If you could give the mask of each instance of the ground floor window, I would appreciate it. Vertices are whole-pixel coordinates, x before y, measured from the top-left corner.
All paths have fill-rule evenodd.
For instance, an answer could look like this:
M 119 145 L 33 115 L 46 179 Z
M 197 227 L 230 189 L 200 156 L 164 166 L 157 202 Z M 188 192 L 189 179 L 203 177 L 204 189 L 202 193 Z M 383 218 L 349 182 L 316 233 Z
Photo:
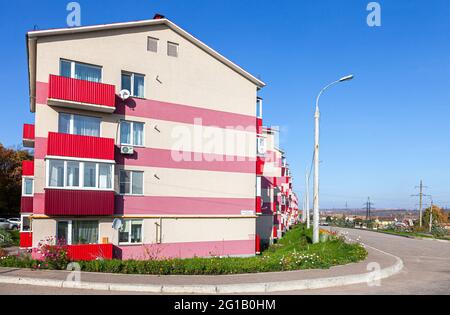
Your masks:
M 143 220 L 125 220 L 123 225 L 119 232 L 119 242 L 122 244 L 138 244 L 142 243 Z
M 59 221 L 57 224 L 57 239 L 70 245 L 93 244 L 98 244 L 99 232 L 99 225 L 98 221 L 88 221 L 74 220 L 72 221 Z
M 32 232 L 32 228 L 31 215 L 22 215 L 21 218 L 21 232 Z

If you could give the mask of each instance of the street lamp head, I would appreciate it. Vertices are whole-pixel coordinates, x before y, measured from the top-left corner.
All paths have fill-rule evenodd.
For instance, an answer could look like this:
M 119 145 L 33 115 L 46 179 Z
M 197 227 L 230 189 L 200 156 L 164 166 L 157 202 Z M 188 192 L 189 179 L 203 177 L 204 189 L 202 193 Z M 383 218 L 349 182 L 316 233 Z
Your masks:
M 349 81 L 353 79 L 354 77 L 354 75 L 350 75 L 346 76 L 340 79 L 339 82 Z

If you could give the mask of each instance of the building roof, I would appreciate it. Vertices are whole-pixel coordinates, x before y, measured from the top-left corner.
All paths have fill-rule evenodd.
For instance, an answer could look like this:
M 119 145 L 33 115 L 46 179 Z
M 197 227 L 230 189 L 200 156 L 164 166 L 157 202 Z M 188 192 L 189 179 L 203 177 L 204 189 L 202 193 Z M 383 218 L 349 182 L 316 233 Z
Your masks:
M 34 112 L 35 100 L 35 87 L 31 87 L 31 82 L 35 82 L 36 72 L 36 53 L 37 39 L 40 37 L 44 37 L 62 35 L 84 33 L 108 30 L 123 29 L 159 25 L 164 25 L 209 54 L 227 66 L 253 83 L 260 89 L 266 86 L 264 82 L 257 78 L 204 43 L 171 21 L 166 18 L 157 18 L 155 19 L 129 22 L 105 24 L 98 25 L 77 27 L 31 31 L 27 33 L 27 44 L 29 69 L 31 108 Z

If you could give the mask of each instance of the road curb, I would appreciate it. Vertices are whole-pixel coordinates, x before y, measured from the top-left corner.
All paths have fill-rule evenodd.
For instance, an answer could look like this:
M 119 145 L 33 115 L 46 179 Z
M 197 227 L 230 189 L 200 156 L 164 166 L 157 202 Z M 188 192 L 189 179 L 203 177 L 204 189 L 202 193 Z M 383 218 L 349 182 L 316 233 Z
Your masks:
M 59 280 L 43 279 L 37 279 L 21 277 L 16 277 L 0 276 L 0 283 L 7 284 L 25 285 L 62 288 L 102 291 L 129 292 L 142 293 L 169 294 L 231 294 L 254 293 L 269 293 L 307 290 L 328 288 L 375 282 L 388 278 L 400 272 L 404 266 L 403 262 L 399 257 L 372 247 L 365 246 L 393 258 L 397 261 L 393 265 L 380 270 L 375 270 L 368 273 L 334 277 L 277 282 L 212 285 L 156 285 L 134 284 L 107 283 L 89 282 L 76 282 Z M 368 262 L 368 271 L 371 265 Z

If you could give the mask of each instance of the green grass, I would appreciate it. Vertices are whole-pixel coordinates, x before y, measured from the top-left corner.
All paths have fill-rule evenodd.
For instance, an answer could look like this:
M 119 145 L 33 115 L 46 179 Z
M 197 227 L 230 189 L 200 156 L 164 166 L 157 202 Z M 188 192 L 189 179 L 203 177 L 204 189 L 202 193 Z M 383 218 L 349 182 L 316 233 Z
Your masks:
M 218 275 L 286 271 L 308 269 L 326 269 L 333 266 L 362 261 L 367 257 L 367 252 L 360 244 L 347 244 L 343 239 L 336 237 L 327 242 L 318 244 L 311 244 L 312 232 L 303 226 L 298 226 L 288 232 L 280 242 L 272 246 L 260 256 L 245 258 L 204 258 L 132 261 L 111 260 L 80 262 L 82 271 L 91 272 L 101 272 L 131 274 L 172 275 Z M 0 261 L 0 266 L 7 267 L 19 267 L 30 268 L 40 263 L 26 258 L 13 258 L 9 257 Z

